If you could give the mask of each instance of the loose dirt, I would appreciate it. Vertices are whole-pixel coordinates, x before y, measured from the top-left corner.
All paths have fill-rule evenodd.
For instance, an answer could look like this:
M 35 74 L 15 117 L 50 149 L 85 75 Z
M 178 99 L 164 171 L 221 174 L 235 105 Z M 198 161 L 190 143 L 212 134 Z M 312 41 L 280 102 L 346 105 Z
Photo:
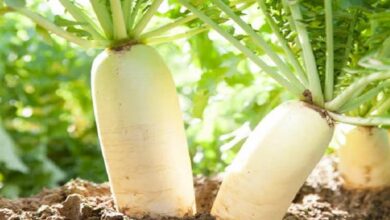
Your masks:
M 330 157 L 325 157 L 312 173 L 296 197 L 288 210 L 284 220 L 390 220 L 390 188 L 370 190 L 349 190 L 342 188 L 342 181 L 336 169 L 336 163 L 334 158 Z M 23 198 L 16 200 L 11 200 L 0 198 L 0 220 L 27 220 L 31 219 L 58 220 L 129 220 L 134 218 L 126 216 L 115 210 L 109 189 L 108 184 L 97 184 L 82 180 L 76 179 L 59 188 L 44 190 L 37 195 L 29 198 Z M 194 217 L 183 218 L 186 220 L 212 220 L 214 218 L 208 214 L 219 187 L 220 183 L 220 178 L 216 177 L 212 178 L 200 177 L 196 177 L 195 181 L 197 201 L 197 205 L 199 214 Z M 178 218 L 164 218 L 158 220 L 173 220 Z M 155 219 L 146 217 L 142 220 L 157 220 Z

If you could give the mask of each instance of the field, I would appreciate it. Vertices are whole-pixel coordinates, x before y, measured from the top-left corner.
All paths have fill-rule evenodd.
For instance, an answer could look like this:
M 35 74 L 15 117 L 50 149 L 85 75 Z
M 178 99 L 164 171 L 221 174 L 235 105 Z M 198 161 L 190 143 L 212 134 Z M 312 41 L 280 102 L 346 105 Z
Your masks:
M 285 215 L 284 220 L 324 219 L 333 220 L 339 220 L 348 219 L 352 220 L 375 219 L 385 220 L 390 219 L 390 206 L 388 198 L 390 197 L 390 189 L 364 190 L 351 190 L 343 189 L 341 180 L 336 168 L 335 157 L 325 157 L 315 169 L 302 187 Z M 32 197 L 15 200 L 0 199 L 0 219 L 30 219 L 94 219 L 113 220 L 130 219 L 115 209 L 108 184 L 99 184 L 79 179 L 71 181 L 59 188 L 51 189 L 47 189 Z M 187 220 L 193 219 L 206 220 L 210 220 L 215 219 L 208 214 L 217 193 L 221 180 L 221 176 L 209 177 L 197 176 L 194 182 L 196 190 L 198 213 L 195 217 L 179 218 Z M 155 218 L 144 217 L 143 220 L 155 220 Z M 162 218 L 165 219 L 180 219 L 178 218 Z

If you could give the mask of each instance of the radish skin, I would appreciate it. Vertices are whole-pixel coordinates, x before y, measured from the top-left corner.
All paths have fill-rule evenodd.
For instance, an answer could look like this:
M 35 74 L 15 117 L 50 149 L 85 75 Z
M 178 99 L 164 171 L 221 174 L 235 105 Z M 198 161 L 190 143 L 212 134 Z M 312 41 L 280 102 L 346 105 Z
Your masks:
M 282 104 L 265 117 L 262 122 L 258 125 L 249 137 L 233 162 L 228 168 L 224 179 L 212 209 L 212 214 L 219 220 L 279 220 L 283 217 L 295 195 L 310 173 L 322 156 L 333 135 L 333 126 L 332 121 L 326 114 L 303 102 L 294 101 Z
M 178 217 L 195 214 L 195 201 L 191 166 L 183 122 L 174 83 L 167 67 L 158 53 L 151 47 L 144 45 L 135 45 L 130 48 L 119 51 L 111 50 L 104 50 L 94 61 L 92 71 L 92 92 L 94 109 L 100 141 L 113 195 L 118 209 L 130 216 L 139 218 L 148 215 L 153 217 L 164 216 L 174 216 Z
M 339 158 L 338 169 L 344 180 L 344 187 L 352 189 L 363 188 L 378 188 L 390 186 L 390 147 L 388 134 L 387 130 L 375 127 L 366 127 L 341 124 L 336 127 L 335 137 L 333 142 L 337 150 Z

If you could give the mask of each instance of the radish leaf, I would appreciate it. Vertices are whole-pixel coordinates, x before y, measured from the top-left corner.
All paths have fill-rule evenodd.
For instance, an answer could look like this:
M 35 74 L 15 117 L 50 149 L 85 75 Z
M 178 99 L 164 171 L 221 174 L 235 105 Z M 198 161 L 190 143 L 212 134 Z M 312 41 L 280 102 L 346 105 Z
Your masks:
M 24 0 L 5 0 L 6 5 L 11 6 L 9 7 L 19 8 L 24 7 L 26 5 L 26 1 Z

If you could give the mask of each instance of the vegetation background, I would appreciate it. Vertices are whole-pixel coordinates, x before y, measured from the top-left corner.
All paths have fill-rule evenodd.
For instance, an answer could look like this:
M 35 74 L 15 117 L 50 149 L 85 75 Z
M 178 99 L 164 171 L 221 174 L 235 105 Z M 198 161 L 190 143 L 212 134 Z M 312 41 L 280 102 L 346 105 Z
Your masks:
M 97 182 L 107 181 L 105 170 L 96 132 L 90 94 L 90 71 L 92 59 L 98 50 L 84 50 L 55 37 L 51 38 L 44 34 L 29 20 L 18 15 L 8 14 L 0 19 L 0 195 L 12 198 L 31 195 L 38 192 L 44 187 L 52 187 L 63 184 L 70 179 L 77 177 Z M 250 131 L 265 114 L 282 101 L 291 98 L 279 86 L 249 63 L 214 32 L 199 34 L 191 39 L 156 46 L 158 50 L 169 66 L 175 79 L 183 113 L 193 166 L 194 174 L 211 175 L 222 171 L 231 160 Z M 51 10 L 35 1 L 34 9 L 48 17 L 53 17 Z M 161 15 L 160 19 L 169 19 Z

